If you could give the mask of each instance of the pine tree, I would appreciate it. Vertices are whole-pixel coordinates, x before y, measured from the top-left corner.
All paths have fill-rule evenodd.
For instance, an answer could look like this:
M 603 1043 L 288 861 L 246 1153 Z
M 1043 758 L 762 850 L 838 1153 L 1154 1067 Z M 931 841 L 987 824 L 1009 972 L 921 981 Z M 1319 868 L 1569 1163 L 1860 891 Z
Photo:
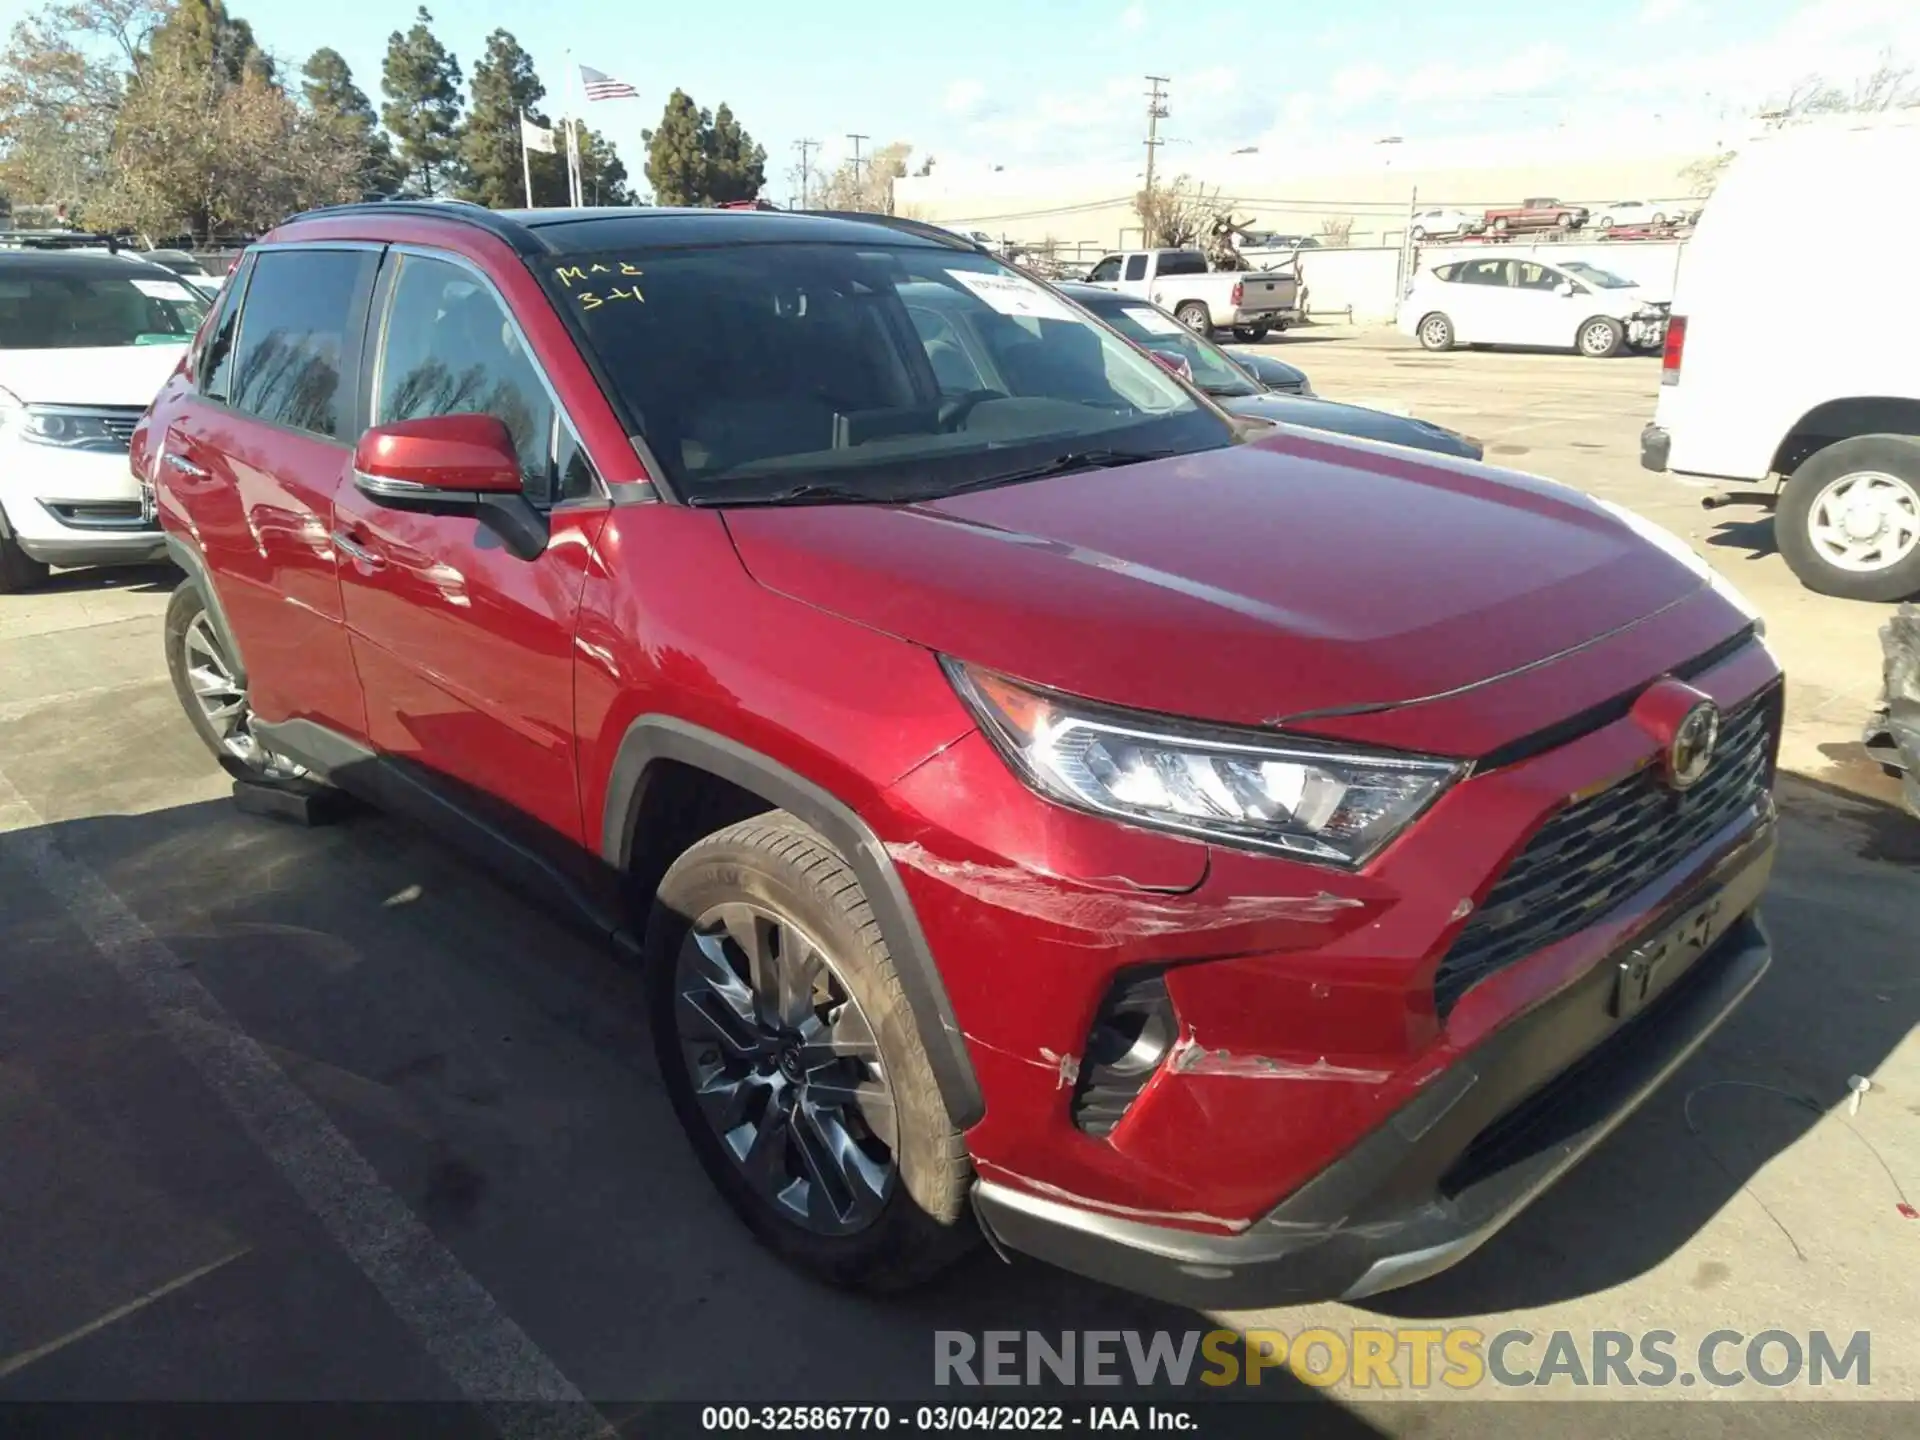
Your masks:
M 457 60 L 433 34 L 431 13 L 422 5 L 410 30 L 391 33 L 383 67 L 382 88 L 387 100 L 380 117 L 398 141 L 399 154 L 412 185 L 423 195 L 439 195 L 448 189 L 456 163 L 461 100 L 461 69 Z
M 724 102 L 716 116 L 700 108 L 687 93 L 677 88 L 670 97 L 658 129 L 642 133 L 648 148 L 647 174 L 658 204 L 673 206 L 709 205 L 756 198 L 764 183 L 765 152 L 744 129 Z
M 459 136 L 459 157 L 463 171 L 462 196 L 493 208 L 511 208 L 525 204 L 525 177 L 522 166 L 520 119 L 523 110 L 531 122 L 546 128 L 550 123 L 538 107 L 546 92 L 534 69 L 533 60 L 512 34 L 497 28 L 486 42 L 485 53 L 472 69 L 470 109 Z M 534 153 L 528 157 L 538 203 L 559 203 L 565 192 L 565 156 Z
M 751 200 L 758 197 L 765 181 L 766 152 L 741 126 L 728 105 L 723 102 L 715 114 L 709 144 L 708 203 Z
M 314 122 L 340 146 L 357 158 L 361 198 L 385 197 L 397 193 L 405 177 L 388 136 L 380 129 L 368 97 L 355 85 L 348 62 L 334 49 L 322 47 L 309 58 L 303 69 L 302 93 Z
M 270 83 L 276 79 L 273 62 L 260 48 L 248 22 L 230 15 L 223 0 L 178 0 L 171 13 L 154 31 L 148 43 L 147 62 L 157 59 L 216 73 L 235 84 L 248 76 Z

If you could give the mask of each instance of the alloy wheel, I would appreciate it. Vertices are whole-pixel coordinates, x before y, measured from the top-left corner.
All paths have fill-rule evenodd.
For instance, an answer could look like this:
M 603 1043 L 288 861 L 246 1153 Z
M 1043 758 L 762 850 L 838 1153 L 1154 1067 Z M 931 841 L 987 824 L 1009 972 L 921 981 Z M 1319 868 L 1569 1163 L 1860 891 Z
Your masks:
M 821 945 L 789 919 L 755 903 L 729 901 L 696 918 L 675 958 L 674 1023 L 695 1100 L 722 1148 L 751 1188 L 780 1215 L 817 1235 L 842 1236 L 860 1232 L 878 1217 L 896 1183 L 897 1116 L 894 1094 L 871 1026 Z
M 1854 573 L 1880 572 L 1899 564 L 1920 545 L 1920 495 L 1909 481 L 1883 471 L 1862 471 L 1844 475 L 1827 484 L 1815 498 L 1808 515 L 1808 532 L 1818 554 L 1835 567 Z
M 248 770 L 272 778 L 291 779 L 304 775 L 304 769 L 273 754 L 253 735 L 246 687 L 236 676 L 204 609 L 189 622 L 182 639 L 188 684 L 196 704 L 220 747 Z

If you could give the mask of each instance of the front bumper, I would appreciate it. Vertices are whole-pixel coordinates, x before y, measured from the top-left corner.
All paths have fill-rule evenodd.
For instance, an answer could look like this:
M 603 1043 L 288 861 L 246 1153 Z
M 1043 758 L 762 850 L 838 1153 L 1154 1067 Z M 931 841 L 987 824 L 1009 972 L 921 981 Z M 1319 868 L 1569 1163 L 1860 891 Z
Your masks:
M 21 550 L 33 559 L 58 567 L 144 564 L 167 559 L 164 536 L 122 449 L 70 449 L 13 441 L 0 448 L 0 502 L 4 502 L 7 524 Z
M 118 533 L 80 534 L 69 537 L 16 537 L 20 548 L 29 558 L 57 568 L 139 565 L 163 562 L 169 559 L 164 534 L 156 529 Z
M 1649 423 L 1643 429 L 1640 436 L 1640 462 L 1643 468 L 1651 471 L 1663 473 L 1667 471 L 1671 449 L 1671 437 L 1667 430 L 1656 423 Z
M 1264 1216 L 1235 1234 L 1202 1233 L 1079 1208 L 988 1180 L 977 1182 L 973 1199 L 980 1221 L 999 1243 L 1082 1274 L 1178 1304 L 1233 1309 L 1373 1295 L 1431 1277 L 1471 1254 L 1614 1130 L 1723 1022 L 1770 966 L 1771 950 L 1756 908 L 1774 859 L 1776 835 L 1770 819 L 1664 910 L 1660 918 L 1562 992 L 1491 1035 L 1341 1157 Z M 1702 914 L 1731 917 L 1704 950 L 1692 949 Z M 1642 1009 L 1622 1015 L 1622 989 L 1655 975 Z

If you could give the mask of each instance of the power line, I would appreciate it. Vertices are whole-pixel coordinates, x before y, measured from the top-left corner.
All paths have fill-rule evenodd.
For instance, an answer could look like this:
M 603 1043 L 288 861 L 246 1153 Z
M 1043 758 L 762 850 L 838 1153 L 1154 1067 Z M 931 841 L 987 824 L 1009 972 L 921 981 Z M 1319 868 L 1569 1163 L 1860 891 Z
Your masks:
M 853 155 L 854 175 L 857 182 L 862 178 L 861 152 L 861 143 L 870 137 L 864 134 L 855 134 L 849 133 L 846 137 L 853 143 Z
M 1168 117 L 1169 111 L 1165 102 L 1166 96 L 1162 87 L 1170 83 L 1170 78 L 1151 75 L 1144 77 L 1150 81 L 1152 87 L 1148 94 L 1146 153 L 1145 188 L 1148 193 L 1153 191 L 1156 150 L 1162 142 L 1157 138 L 1157 123 L 1159 119 Z

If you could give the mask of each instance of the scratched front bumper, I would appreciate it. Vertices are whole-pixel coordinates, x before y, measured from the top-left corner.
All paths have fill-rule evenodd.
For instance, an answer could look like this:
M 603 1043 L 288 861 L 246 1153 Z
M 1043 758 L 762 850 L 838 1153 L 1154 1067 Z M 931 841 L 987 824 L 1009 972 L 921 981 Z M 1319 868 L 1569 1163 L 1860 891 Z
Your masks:
M 1767 970 L 1772 955 L 1756 904 L 1770 872 L 1777 841 L 1768 825 L 1668 907 L 1668 918 L 1694 913 L 1705 898 L 1719 898 L 1738 917 L 1641 1012 L 1620 1018 L 1616 990 L 1647 930 L 1574 985 L 1496 1033 L 1421 1089 L 1420 1095 L 1266 1215 L 1232 1233 L 1203 1232 L 1075 1206 L 984 1178 L 973 1197 L 981 1222 L 999 1243 L 1088 1276 L 1175 1303 L 1203 1308 L 1252 1308 L 1341 1297 L 1355 1299 L 1414 1283 L 1446 1269 L 1474 1251 L 1611 1133 L 1719 1026 Z

